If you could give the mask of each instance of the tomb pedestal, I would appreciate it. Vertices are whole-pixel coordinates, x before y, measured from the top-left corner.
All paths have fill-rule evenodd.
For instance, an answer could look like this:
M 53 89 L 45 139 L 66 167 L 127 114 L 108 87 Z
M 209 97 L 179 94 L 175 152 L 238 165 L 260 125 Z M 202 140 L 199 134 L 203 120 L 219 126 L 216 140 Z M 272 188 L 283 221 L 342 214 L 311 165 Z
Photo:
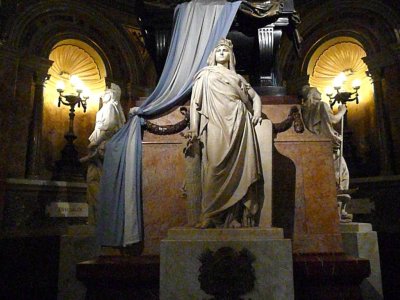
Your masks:
M 360 285 L 363 280 L 370 275 L 370 267 L 368 259 L 363 257 L 354 257 L 345 254 L 340 228 L 337 207 L 335 179 L 331 140 L 317 136 L 306 130 L 302 133 L 297 133 L 292 128 L 282 133 L 278 134 L 274 140 L 273 171 L 273 188 L 275 192 L 273 198 L 272 218 L 274 226 L 283 227 L 287 236 L 292 237 L 293 243 L 293 271 L 294 275 L 296 299 L 362 299 Z M 263 110 L 274 124 L 283 119 L 290 108 L 290 105 L 265 105 Z
M 219 288 L 223 291 L 237 290 L 239 284 L 247 284 L 246 293 L 231 296 L 241 296 L 247 299 L 294 299 L 291 241 L 283 238 L 283 230 L 279 228 L 256 228 L 222 229 L 173 228 L 169 230 L 167 238 L 161 241 L 160 270 L 160 299 L 164 300 L 175 299 L 212 299 L 217 294 L 208 294 L 204 292 Z M 246 258 L 252 257 L 246 269 Z M 252 274 L 256 277 L 252 280 Z
M 371 272 L 370 276 L 362 281 L 361 288 L 362 295 L 364 300 L 375 299 L 383 299 L 380 262 L 378 241 L 377 236 L 377 232 L 372 231 L 372 225 L 367 223 L 349 223 L 345 224 L 340 224 L 340 228 L 342 235 L 344 251 L 349 255 L 354 257 L 368 259 L 370 262 Z

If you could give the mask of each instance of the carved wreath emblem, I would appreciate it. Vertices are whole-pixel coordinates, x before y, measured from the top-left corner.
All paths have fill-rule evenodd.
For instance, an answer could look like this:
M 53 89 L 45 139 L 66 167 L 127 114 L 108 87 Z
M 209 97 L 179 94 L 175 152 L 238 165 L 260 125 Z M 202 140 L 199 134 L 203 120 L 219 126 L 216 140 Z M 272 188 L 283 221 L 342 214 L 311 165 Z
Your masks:
M 249 292 L 254 288 L 255 280 L 255 272 L 252 264 L 255 260 L 254 256 L 245 248 L 238 252 L 229 247 L 223 247 L 214 252 L 208 249 L 203 252 L 199 258 L 201 265 L 199 269 L 199 280 L 201 289 L 209 295 L 213 295 L 215 300 L 239 300 L 241 296 Z

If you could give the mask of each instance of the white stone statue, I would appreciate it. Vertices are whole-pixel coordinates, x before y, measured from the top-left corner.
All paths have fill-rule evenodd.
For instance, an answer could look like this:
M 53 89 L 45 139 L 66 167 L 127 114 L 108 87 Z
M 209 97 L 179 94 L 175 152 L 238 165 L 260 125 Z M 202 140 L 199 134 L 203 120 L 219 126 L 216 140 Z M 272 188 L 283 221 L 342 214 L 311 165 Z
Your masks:
M 230 40 L 222 39 L 210 55 L 207 62 L 208 66 L 202 69 L 195 77 L 195 82 L 192 92 L 190 112 L 190 129 L 187 134 L 190 140 L 199 139 L 201 151 L 201 216 L 198 228 L 227 227 L 231 228 L 257 226 L 259 219 L 259 215 L 262 204 L 262 188 L 263 180 L 261 162 L 255 130 L 255 125 L 262 122 L 261 111 L 261 101 L 258 95 L 242 76 L 236 73 L 233 46 Z
M 334 129 L 334 125 L 340 122 L 347 110 L 346 106 L 342 104 L 338 107 L 338 111 L 335 115 L 327 102 L 321 101 L 321 94 L 317 88 L 306 85 L 302 89 L 302 94 L 304 101 L 302 107 L 302 115 L 304 124 L 308 130 L 315 134 L 324 136 L 328 138 L 332 141 L 334 164 L 339 206 L 340 216 L 342 222 L 351 221 L 352 216 L 346 212 L 344 202 L 348 201 L 350 197 L 345 191 L 349 191 L 349 171 L 345 160 L 341 154 L 341 144 L 343 140 L 341 135 Z
M 102 168 L 106 143 L 124 124 L 126 120 L 120 102 L 121 90 L 118 85 L 112 83 L 110 88 L 105 91 L 102 97 L 103 104 L 100 110 L 96 114 L 96 118 L 95 129 L 89 137 L 90 143 L 88 147 L 89 151 L 88 155 L 80 159 L 81 162 L 88 162 L 87 181 L 87 199 L 89 206 L 89 213 L 88 224 L 96 224 L 96 214 L 97 196 L 99 189 L 99 184 L 102 173 Z

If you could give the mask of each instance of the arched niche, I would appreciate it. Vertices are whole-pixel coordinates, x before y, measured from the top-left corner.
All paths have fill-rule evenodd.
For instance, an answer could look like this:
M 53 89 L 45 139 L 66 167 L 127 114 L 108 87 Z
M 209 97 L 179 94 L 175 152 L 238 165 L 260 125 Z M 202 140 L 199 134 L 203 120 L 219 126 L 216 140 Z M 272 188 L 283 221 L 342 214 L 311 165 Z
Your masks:
M 398 42 L 398 36 L 395 29 L 400 27 L 400 15 L 395 6 L 375 0 L 367 1 L 353 1 L 347 0 L 343 1 L 327 0 L 327 1 L 307 3 L 296 7 L 300 14 L 302 21 L 298 28 L 303 40 L 300 56 L 298 56 L 291 42 L 285 37 L 282 41 L 279 60 L 283 81 L 287 86 L 288 93 L 298 95 L 303 85 L 309 82 L 308 66 L 313 55 L 322 45 L 329 41 L 342 37 L 350 39 L 361 45 L 367 55 L 365 61 L 369 71 L 373 74 L 374 84 L 375 120 L 374 129 L 378 130 L 379 141 L 376 146 L 379 150 L 379 154 L 369 158 L 380 162 L 380 174 L 390 174 L 390 167 L 393 163 L 391 156 L 391 142 L 393 138 L 389 123 L 391 111 L 387 107 L 389 100 L 384 93 L 384 81 L 381 77 L 379 62 L 380 57 L 385 57 Z
M 329 103 L 329 98 L 325 92 L 328 87 L 333 88 L 333 79 L 341 73 L 346 74 L 346 80 L 343 85 L 341 91 L 353 92 L 352 83 L 355 80 L 360 80 L 361 86 L 358 91 L 359 97 L 358 105 L 355 101 L 347 103 L 348 112 L 346 117 L 347 123 L 344 134 L 345 138 L 344 153 L 348 163 L 351 174 L 356 177 L 378 175 L 379 169 L 379 161 L 375 158 L 379 156 L 378 141 L 378 133 L 376 129 L 376 117 L 373 86 L 372 80 L 368 75 L 368 68 L 363 59 L 367 54 L 362 44 L 357 40 L 351 37 L 342 36 L 328 40 L 318 46 L 310 56 L 307 68 L 307 73 L 310 85 L 317 88 L 322 94 L 322 100 Z
M 69 80 L 72 75 L 78 76 L 89 91 L 89 96 L 86 113 L 84 113 L 82 108 L 75 107 L 74 133 L 78 136 L 74 143 L 81 156 L 85 155 L 87 151 L 87 138 L 93 130 L 96 112 L 98 111 L 100 102 L 99 99 L 106 87 L 106 70 L 105 65 L 100 55 L 89 45 L 79 40 L 73 39 L 66 39 L 55 44 L 48 58 L 54 62 L 48 72 L 50 79 L 46 82 L 44 90 L 44 105 L 42 135 L 43 139 L 43 157 L 45 161 L 45 169 L 50 172 L 55 161 L 60 159 L 60 152 L 66 143 L 63 135 L 68 131 L 69 117 L 69 107 L 64 105 L 58 106 L 58 101 L 57 82 L 62 81 L 66 84 L 65 90 L 65 94 L 74 94 L 75 90 L 70 84 Z
M 107 75 L 106 82 L 114 82 L 120 85 L 122 90 L 122 103 L 126 110 L 136 100 L 135 87 L 147 86 L 146 77 L 141 75 L 145 72 L 140 50 L 136 40 L 131 39 L 128 27 L 118 25 L 111 20 L 112 14 L 107 15 L 107 11 L 99 6 L 90 6 L 80 1 L 53 1 L 51 2 L 40 2 L 28 5 L 17 16 L 9 27 L 7 34 L 9 43 L 11 47 L 22 50 L 37 56 L 47 58 L 55 45 L 62 41 L 70 39 L 80 40 L 97 51 L 104 63 Z
M 90 4 L 80 1 L 54 1 L 27 2 L 20 5 L 18 10 L 14 17 L 8 21 L 4 34 L 7 38 L 6 43 L 9 48 L 15 49 L 28 64 L 24 84 L 29 87 L 18 86 L 15 88 L 23 90 L 30 89 L 32 82 L 28 82 L 38 70 L 36 65 L 41 63 L 42 60 L 46 62 L 45 67 L 40 68 L 40 78 L 44 78 L 48 67 L 50 55 L 55 47 L 73 40 L 73 44 L 82 50 L 97 55 L 92 55 L 93 60 L 103 62 L 104 70 L 100 72 L 102 77 L 108 85 L 112 82 L 117 83 L 122 89 L 121 103 L 126 112 L 134 105 L 143 88 L 148 86 L 147 81 L 152 78 L 144 75 L 147 62 L 142 59 L 143 53 L 143 48 L 140 42 L 130 31 L 140 32 L 139 26 L 136 22 L 134 12 L 110 11 L 108 6 L 99 4 Z M 25 120 L 33 120 L 34 135 L 31 131 L 23 138 L 36 151 L 29 151 L 34 157 L 27 160 L 26 169 L 33 169 L 31 161 L 34 161 L 35 176 L 37 175 L 38 165 L 39 156 L 46 160 L 47 169 L 52 161 L 57 160 L 59 144 L 64 142 L 62 136 L 67 126 L 68 117 L 63 113 L 57 122 L 64 122 L 58 129 L 62 132 L 51 131 L 47 124 L 42 124 L 44 110 L 35 111 L 35 107 L 41 107 L 43 100 L 36 96 L 36 91 L 43 88 L 42 84 L 37 84 L 35 80 L 31 94 L 25 93 L 20 102 L 33 103 L 34 107 L 30 111 L 27 109 L 21 117 Z M 79 138 L 86 140 L 94 124 L 94 112 L 85 115 L 85 124 L 78 122 L 79 112 L 75 123 Z M 86 150 L 83 142 L 77 141 L 79 154 L 85 154 Z M 38 62 L 33 68 L 29 61 L 30 57 L 35 58 Z M 85 134 L 78 133 L 81 127 Z M 42 137 L 38 136 L 37 132 L 43 132 Z M 50 89 L 51 80 L 46 88 Z M 62 113 L 61 109 L 57 113 Z
M 305 4 L 296 7 L 299 11 L 302 20 L 298 28 L 299 32 L 303 39 L 300 56 L 298 56 L 291 42 L 287 37 L 283 37 L 279 57 L 279 61 L 283 79 L 288 84 L 287 88 L 290 93 L 294 94 L 298 92 L 301 85 L 307 82 L 307 68 L 309 64 L 309 60 L 316 49 L 326 42 L 335 38 L 344 36 L 353 38 L 362 44 L 367 54 L 372 55 L 380 52 L 390 45 L 397 42 L 397 37 L 394 29 L 400 27 L 400 14 L 393 8 L 377 0 L 365 1 L 344 1 L 328 0 L 319 3 Z

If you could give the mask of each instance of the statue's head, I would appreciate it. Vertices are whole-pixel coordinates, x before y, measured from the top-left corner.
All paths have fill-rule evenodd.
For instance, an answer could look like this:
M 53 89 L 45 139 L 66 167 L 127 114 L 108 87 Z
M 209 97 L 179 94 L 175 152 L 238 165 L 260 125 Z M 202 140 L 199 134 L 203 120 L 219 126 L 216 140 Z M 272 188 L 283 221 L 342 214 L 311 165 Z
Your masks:
M 102 97 L 103 103 L 107 103 L 111 101 L 117 101 L 119 102 L 121 94 L 121 90 L 117 84 L 111 83 L 111 87 L 105 90 L 105 91 Z
M 320 101 L 321 99 L 321 94 L 318 90 L 317 88 L 313 87 L 311 87 L 309 93 L 308 98 L 314 101 Z
M 310 87 L 309 85 L 305 85 L 302 89 L 302 96 L 304 100 L 303 101 L 311 103 L 316 101 L 320 101 L 321 99 L 321 94 L 316 87 Z
M 233 45 L 230 39 L 221 39 L 216 46 L 212 52 L 209 56 L 207 62 L 208 66 L 214 66 L 218 64 L 216 63 L 222 63 L 228 61 L 228 69 L 235 71 L 236 60 L 233 51 Z
M 103 103 L 107 103 L 111 101 L 114 97 L 114 93 L 113 90 L 109 89 L 107 89 L 104 93 L 102 97 L 102 99 Z

